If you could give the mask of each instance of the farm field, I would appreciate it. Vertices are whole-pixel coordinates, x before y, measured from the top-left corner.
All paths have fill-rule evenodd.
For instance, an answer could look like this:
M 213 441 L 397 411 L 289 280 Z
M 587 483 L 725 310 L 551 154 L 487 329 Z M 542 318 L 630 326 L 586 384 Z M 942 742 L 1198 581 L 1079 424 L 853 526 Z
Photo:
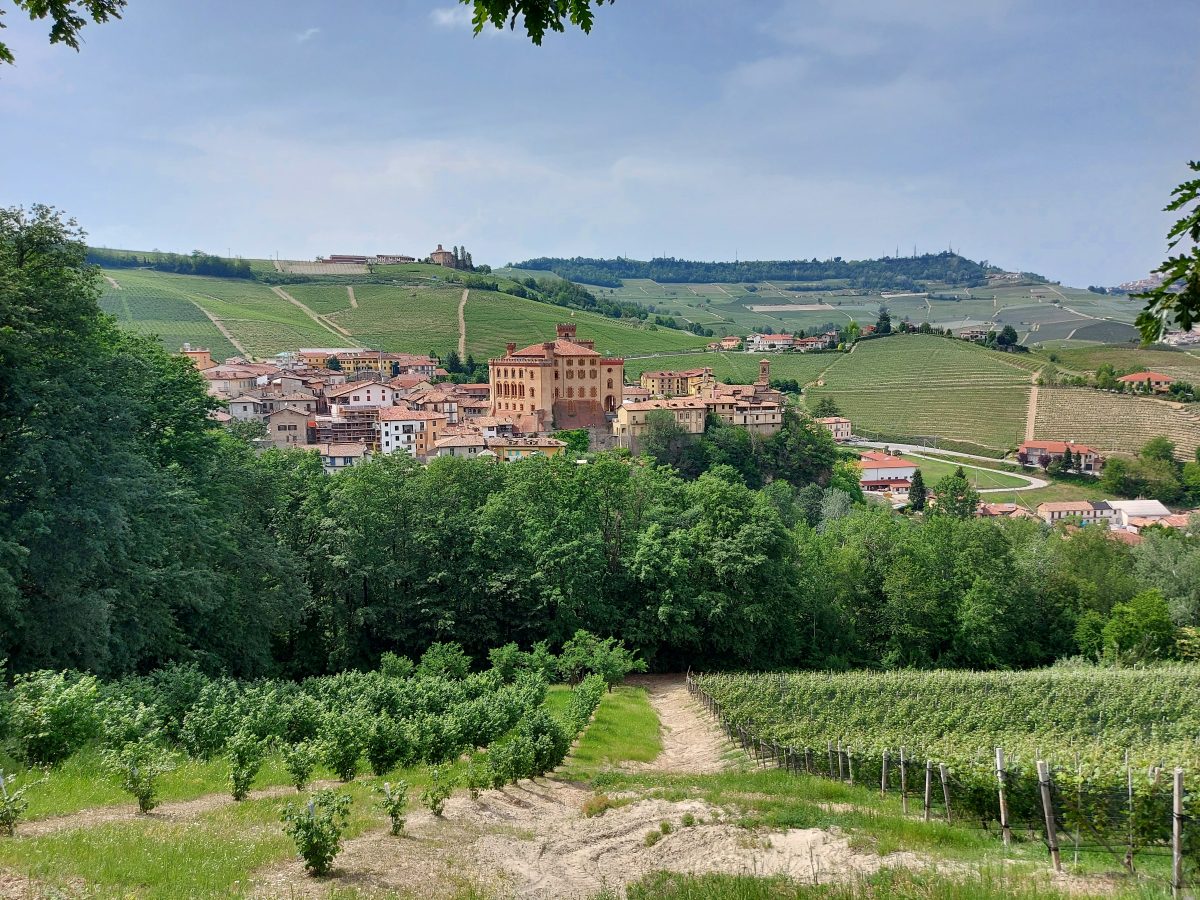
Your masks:
M 200 306 L 218 318 L 254 357 L 261 358 L 301 346 L 345 345 L 350 343 L 346 337 L 320 325 L 297 307 L 273 293 L 268 286 L 256 282 L 177 275 L 141 270 L 116 270 L 107 274 L 115 279 L 126 289 L 138 292 L 147 299 L 144 310 L 130 306 L 131 325 L 150 331 L 139 323 L 154 321 L 153 310 L 173 307 L 178 310 Z M 208 328 L 191 337 L 182 329 L 175 329 L 170 337 L 162 333 L 164 346 L 175 351 L 184 339 L 207 347 L 213 325 L 205 319 Z M 225 356 L 232 355 L 236 352 L 225 343 Z M 215 357 L 224 358 L 213 348 Z
M 711 367 L 715 378 L 726 383 L 751 384 L 757 379 L 760 359 L 770 360 L 770 378 L 794 379 L 803 385 L 815 379 L 827 368 L 839 360 L 840 356 L 836 354 L 820 353 L 756 354 L 740 352 L 720 352 L 707 351 L 698 353 L 662 354 L 625 360 L 625 373 L 628 381 L 636 382 L 641 373 L 647 371 L 682 370 Z
M 928 438 L 943 438 L 999 450 L 1015 447 L 1023 437 L 1031 374 L 1043 361 L 1016 354 L 1001 354 L 959 341 L 923 335 L 903 335 L 860 343 L 852 353 L 842 355 L 824 375 L 822 384 L 806 391 L 809 405 L 823 397 L 831 397 L 852 421 L 856 433 L 883 439 L 921 441 Z
M 1041 387 L 1035 424 L 1035 437 L 1041 439 L 1072 440 L 1092 446 L 1103 453 L 1114 452 L 1135 453 L 1152 438 L 1163 434 L 1176 443 L 1176 458 L 1190 461 L 1200 443 L 1200 409 L 1145 398 L 1116 394 L 1084 388 Z
M 1055 349 L 1056 365 L 1061 369 L 1076 372 L 1094 373 L 1101 365 L 1109 364 L 1119 371 L 1125 369 L 1148 369 L 1166 374 L 1182 380 L 1200 380 L 1200 357 L 1193 352 L 1152 348 L 1096 346 L 1090 347 Z
M 267 286 L 257 282 L 178 275 L 129 269 L 105 272 L 122 286 L 119 291 L 104 280 L 103 305 L 129 327 L 160 335 L 165 346 L 174 351 L 185 341 L 211 348 L 219 360 L 237 353 L 198 308 L 197 304 L 218 318 L 255 358 L 262 358 L 302 346 L 369 346 L 386 351 L 444 354 L 458 346 L 457 310 L 463 287 L 424 280 L 410 285 L 356 284 L 349 279 L 359 307 L 351 308 L 346 283 L 284 285 L 280 289 L 332 324 L 318 322 Z M 556 323 L 569 320 L 577 323 L 580 338 L 594 339 L 599 350 L 624 355 L 702 348 L 708 341 L 686 332 L 642 325 L 490 291 L 472 289 L 466 310 L 468 351 L 480 358 L 501 353 L 509 340 L 525 345 L 552 337 Z M 420 265 L 388 268 L 441 269 Z M 333 324 L 348 331 L 350 336 L 336 332 Z
M 160 290 L 157 285 L 148 285 L 136 277 L 130 278 L 123 272 L 116 272 L 114 279 L 121 287 L 116 289 L 108 280 L 101 281 L 103 292 L 100 298 L 100 306 L 107 313 L 114 316 L 122 326 L 149 335 L 157 335 L 168 350 L 177 351 L 185 341 L 211 349 L 214 357 L 222 359 L 239 353 L 196 305 L 183 297 Z
M 514 342 L 521 346 L 552 339 L 556 323 L 571 322 L 577 325 L 579 338 L 594 340 L 597 350 L 605 354 L 634 355 L 704 347 L 709 340 L 683 331 L 663 328 L 652 330 L 645 325 L 551 305 L 495 292 L 471 290 L 465 312 L 468 351 L 479 360 L 502 353 L 507 342 Z
M 1171 778 L 1160 777 L 1153 767 L 1181 767 L 1188 785 L 1200 781 L 1200 757 L 1194 741 L 1200 697 L 1200 667 L 1189 665 L 1141 670 L 1085 667 L 1009 672 L 927 671 L 703 675 L 694 680 L 706 702 L 747 745 L 768 748 L 759 755 L 775 764 L 779 748 L 789 748 L 801 766 L 836 781 L 856 780 L 887 793 L 903 789 L 900 761 L 902 753 L 911 804 L 951 821 L 969 822 L 992 833 L 1007 814 L 1016 844 L 1020 832 L 1036 843 L 1047 822 L 1037 768 L 1044 764 L 1051 780 L 1056 838 L 1076 867 L 1121 865 L 1122 858 L 1134 860 L 1144 891 L 1164 891 L 1170 885 Z M 1006 807 L 998 801 L 996 748 L 1002 749 Z M 1185 809 L 1194 808 L 1194 794 L 1184 797 Z M 921 796 L 921 775 L 925 775 L 925 800 Z M 1184 849 L 1184 861 L 1196 851 Z

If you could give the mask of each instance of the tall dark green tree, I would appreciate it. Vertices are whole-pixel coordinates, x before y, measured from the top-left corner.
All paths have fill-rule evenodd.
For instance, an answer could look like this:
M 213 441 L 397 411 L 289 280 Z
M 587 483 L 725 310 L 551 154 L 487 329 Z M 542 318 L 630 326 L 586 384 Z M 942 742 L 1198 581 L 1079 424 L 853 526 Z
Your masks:
M 924 510 L 926 506 L 927 496 L 927 492 L 922 471 L 919 467 L 914 473 L 909 492 L 909 501 L 908 506 L 913 511 L 919 512 Z

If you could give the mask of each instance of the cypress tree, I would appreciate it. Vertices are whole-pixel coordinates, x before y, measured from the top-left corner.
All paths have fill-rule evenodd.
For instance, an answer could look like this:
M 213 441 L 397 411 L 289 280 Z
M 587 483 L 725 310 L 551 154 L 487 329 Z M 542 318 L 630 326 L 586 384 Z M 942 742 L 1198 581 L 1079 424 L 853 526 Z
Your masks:
M 915 472 L 911 481 L 911 485 L 909 493 L 909 508 L 914 511 L 924 511 L 926 504 L 927 492 L 922 473 L 919 467 Z

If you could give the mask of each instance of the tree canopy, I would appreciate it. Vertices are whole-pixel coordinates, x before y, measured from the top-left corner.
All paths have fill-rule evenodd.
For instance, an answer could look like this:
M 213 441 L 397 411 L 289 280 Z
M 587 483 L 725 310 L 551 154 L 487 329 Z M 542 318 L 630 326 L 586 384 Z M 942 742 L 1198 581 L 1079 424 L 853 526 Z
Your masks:
M 1136 297 L 1146 301 L 1146 307 L 1136 320 L 1145 342 L 1156 341 L 1173 321 L 1181 330 L 1187 331 L 1200 321 L 1200 176 L 1183 182 L 1172 193 L 1173 200 L 1164 208 L 1169 212 L 1184 212 L 1168 232 L 1168 250 L 1173 250 L 1186 240 L 1191 243 L 1190 251 L 1169 256 L 1154 272 L 1162 279 L 1160 285 Z M 1193 172 L 1200 173 L 1200 162 L 1192 161 L 1188 165 Z
M 49 38 L 51 43 L 62 43 L 78 51 L 81 31 L 89 20 L 96 23 L 105 22 L 112 18 L 119 18 L 128 0 L 8 0 L 16 9 L 27 14 L 32 21 L 49 19 L 51 24 Z M 10 49 L 4 42 L 0 41 L 0 64 L 13 64 L 14 57 Z M 0 5 L 0 30 L 5 27 L 3 19 L 6 10 Z
M 547 30 L 562 33 L 567 25 L 575 26 L 585 33 L 590 33 L 594 17 L 592 4 L 598 7 L 615 0 L 460 0 L 463 4 L 473 7 L 472 21 L 475 34 L 479 34 L 490 22 L 494 27 L 516 29 L 518 17 L 530 40 L 536 45 L 540 45 Z

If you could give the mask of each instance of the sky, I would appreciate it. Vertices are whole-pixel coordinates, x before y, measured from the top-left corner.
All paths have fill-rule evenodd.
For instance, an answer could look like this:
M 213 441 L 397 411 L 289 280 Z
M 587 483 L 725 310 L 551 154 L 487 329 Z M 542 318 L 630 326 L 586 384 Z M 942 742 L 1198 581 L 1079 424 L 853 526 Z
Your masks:
M 85 28 L 81 52 L 47 44 L 45 23 L 31 23 L 9 8 L 3 35 L 18 59 L 0 70 L 0 205 L 53 204 L 76 218 L 97 246 L 306 259 L 331 253 L 428 253 L 437 244 L 467 246 L 476 263 L 503 264 L 536 256 L 671 256 L 705 260 L 875 257 L 946 249 L 1076 285 L 1112 285 L 1143 276 L 1162 260 L 1171 217 L 1161 210 L 1200 152 L 1200 5 L 1193 0 L 1052 2 L 1023 0 L 624 0 L 598 9 L 592 34 L 552 34 L 537 48 L 518 31 L 472 35 L 468 8 L 447 0 L 204 0 L 130 0 L 123 20 Z

